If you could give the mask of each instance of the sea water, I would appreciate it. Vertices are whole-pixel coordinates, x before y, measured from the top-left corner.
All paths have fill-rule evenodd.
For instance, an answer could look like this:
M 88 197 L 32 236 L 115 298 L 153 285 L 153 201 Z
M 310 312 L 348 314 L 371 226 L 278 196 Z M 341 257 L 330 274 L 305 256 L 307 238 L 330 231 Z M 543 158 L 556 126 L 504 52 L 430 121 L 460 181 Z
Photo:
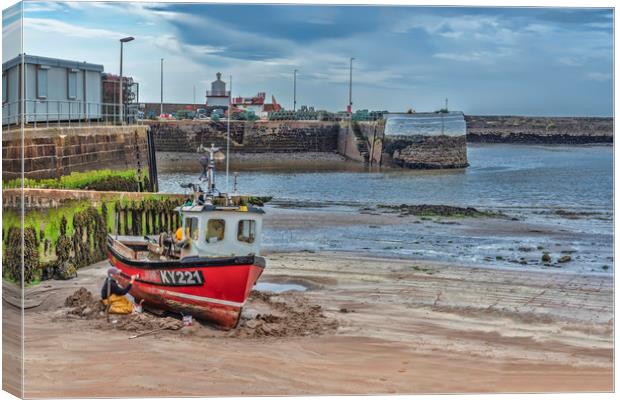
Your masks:
M 313 228 L 266 229 L 263 238 L 264 247 L 269 250 L 336 250 L 369 252 L 374 254 L 503 267 L 576 270 L 584 272 L 609 273 L 613 272 L 613 148 L 609 146 L 546 146 L 497 144 L 493 145 L 468 145 L 469 167 L 463 170 L 422 171 L 385 169 L 379 172 L 313 172 L 305 171 L 243 172 L 238 179 L 240 191 L 258 196 L 274 196 L 267 209 L 286 208 L 340 212 L 350 212 L 352 219 L 363 208 L 386 204 L 443 204 L 501 212 L 520 221 L 514 223 L 532 225 L 531 234 L 521 232 L 497 234 L 490 230 L 473 229 L 466 220 L 452 226 L 427 220 L 420 224 L 407 223 L 383 226 L 354 225 Z M 167 192 L 179 192 L 178 182 L 184 182 L 191 173 L 160 174 L 160 190 Z M 541 251 L 549 251 L 555 259 L 568 253 L 572 259 L 570 263 L 545 266 L 540 261 Z M 223 175 L 220 170 L 219 187 L 223 189 Z M 572 214 L 572 218 L 561 217 L 558 213 Z

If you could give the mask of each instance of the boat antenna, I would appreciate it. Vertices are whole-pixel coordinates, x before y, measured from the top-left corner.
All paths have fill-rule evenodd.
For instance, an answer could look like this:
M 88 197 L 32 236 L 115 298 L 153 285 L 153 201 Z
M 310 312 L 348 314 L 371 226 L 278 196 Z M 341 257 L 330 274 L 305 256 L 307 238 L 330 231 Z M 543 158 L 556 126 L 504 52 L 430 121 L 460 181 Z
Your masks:
M 237 192 L 237 184 L 238 172 L 234 172 L 233 191 L 233 192 L 236 196 Z
M 214 146 L 213 142 L 210 148 L 205 149 L 209 152 L 209 162 L 207 172 L 207 180 L 208 188 L 207 193 L 212 194 L 216 192 L 215 183 L 215 153 L 219 151 L 220 149 Z
M 230 135 L 230 122 L 232 114 L 232 75 L 228 78 L 230 79 L 229 86 L 229 104 L 228 108 L 227 129 L 226 154 L 226 192 L 229 193 L 229 157 Z

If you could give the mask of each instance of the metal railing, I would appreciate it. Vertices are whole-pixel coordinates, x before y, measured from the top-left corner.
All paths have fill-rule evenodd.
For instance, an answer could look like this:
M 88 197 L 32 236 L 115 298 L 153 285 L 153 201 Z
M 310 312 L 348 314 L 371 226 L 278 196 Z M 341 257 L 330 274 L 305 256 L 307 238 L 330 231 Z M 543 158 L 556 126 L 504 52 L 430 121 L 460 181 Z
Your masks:
M 25 124 L 29 127 L 70 126 L 110 125 L 131 124 L 142 124 L 143 117 L 138 110 L 137 104 L 123 105 L 123 119 L 121 123 L 119 112 L 119 105 L 112 103 L 88 102 L 76 100 L 52 100 L 39 99 L 35 100 L 26 100 L 23 106 L 21 101 L 2 103 L 2 126 L 6 129 L 18 129 L 23 115 Z M 21 107 L 25 107 L 25 113 L 21 112 Z

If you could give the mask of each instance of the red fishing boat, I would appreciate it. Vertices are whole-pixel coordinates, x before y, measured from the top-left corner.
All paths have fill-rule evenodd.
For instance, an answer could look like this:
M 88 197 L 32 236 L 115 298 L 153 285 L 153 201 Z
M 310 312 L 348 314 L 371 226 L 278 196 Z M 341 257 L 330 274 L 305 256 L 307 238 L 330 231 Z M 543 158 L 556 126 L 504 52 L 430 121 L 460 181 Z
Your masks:
M 138 275 L 130 291 L 136 302 L 143 301 L 147 309 L 166 310 L 213 322 L 224 329 L 234 328 L 238 322 L 241 311 L 252 289 L 266 267 L 264 258 L 260 256 L 260 235 L 264 211 L 260 207 L 250 204 L 251 198 L 220 193 L 215 187 L 214 168 L 214 154 L 218 149 L 212 146 L 208 150 L 210 154 L 206 178 L 209 189 L 204 193 L 199 186 L 191 184 L 183 186 L 193 189 L 193 198 L 174 210 L 180 213 L 182 224 L 182 235 L 164 234 L 157 236 L 108 236 L 108 255 L 110 263 L 122 271 L 116 279 L 122 284 L 127 284 L 132 275 Z

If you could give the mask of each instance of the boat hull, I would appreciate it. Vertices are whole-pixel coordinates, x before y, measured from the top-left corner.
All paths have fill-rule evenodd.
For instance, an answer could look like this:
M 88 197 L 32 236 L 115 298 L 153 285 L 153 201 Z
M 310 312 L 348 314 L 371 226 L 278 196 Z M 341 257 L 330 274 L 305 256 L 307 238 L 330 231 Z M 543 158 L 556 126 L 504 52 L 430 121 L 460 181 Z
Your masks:
M 121 285 L 128 285 L 131 275 L 138 275 L 129 293 L 139 302 L 143 300 L 147 307 L 175 312 L 211 322 L 224 329 L 234 328 L 238 322 L 241 311 L 254 285 L 263 272 L 265 266 L 263 258 L 254 256 L 219 258 L 212 259 L 206 258 L 165 262 L 157 261 L 137 261 L 124 256 L 114 249 L 113 244 L 108 243 L 108 256 L 110 263 L 121 271 L 117 279 Z

